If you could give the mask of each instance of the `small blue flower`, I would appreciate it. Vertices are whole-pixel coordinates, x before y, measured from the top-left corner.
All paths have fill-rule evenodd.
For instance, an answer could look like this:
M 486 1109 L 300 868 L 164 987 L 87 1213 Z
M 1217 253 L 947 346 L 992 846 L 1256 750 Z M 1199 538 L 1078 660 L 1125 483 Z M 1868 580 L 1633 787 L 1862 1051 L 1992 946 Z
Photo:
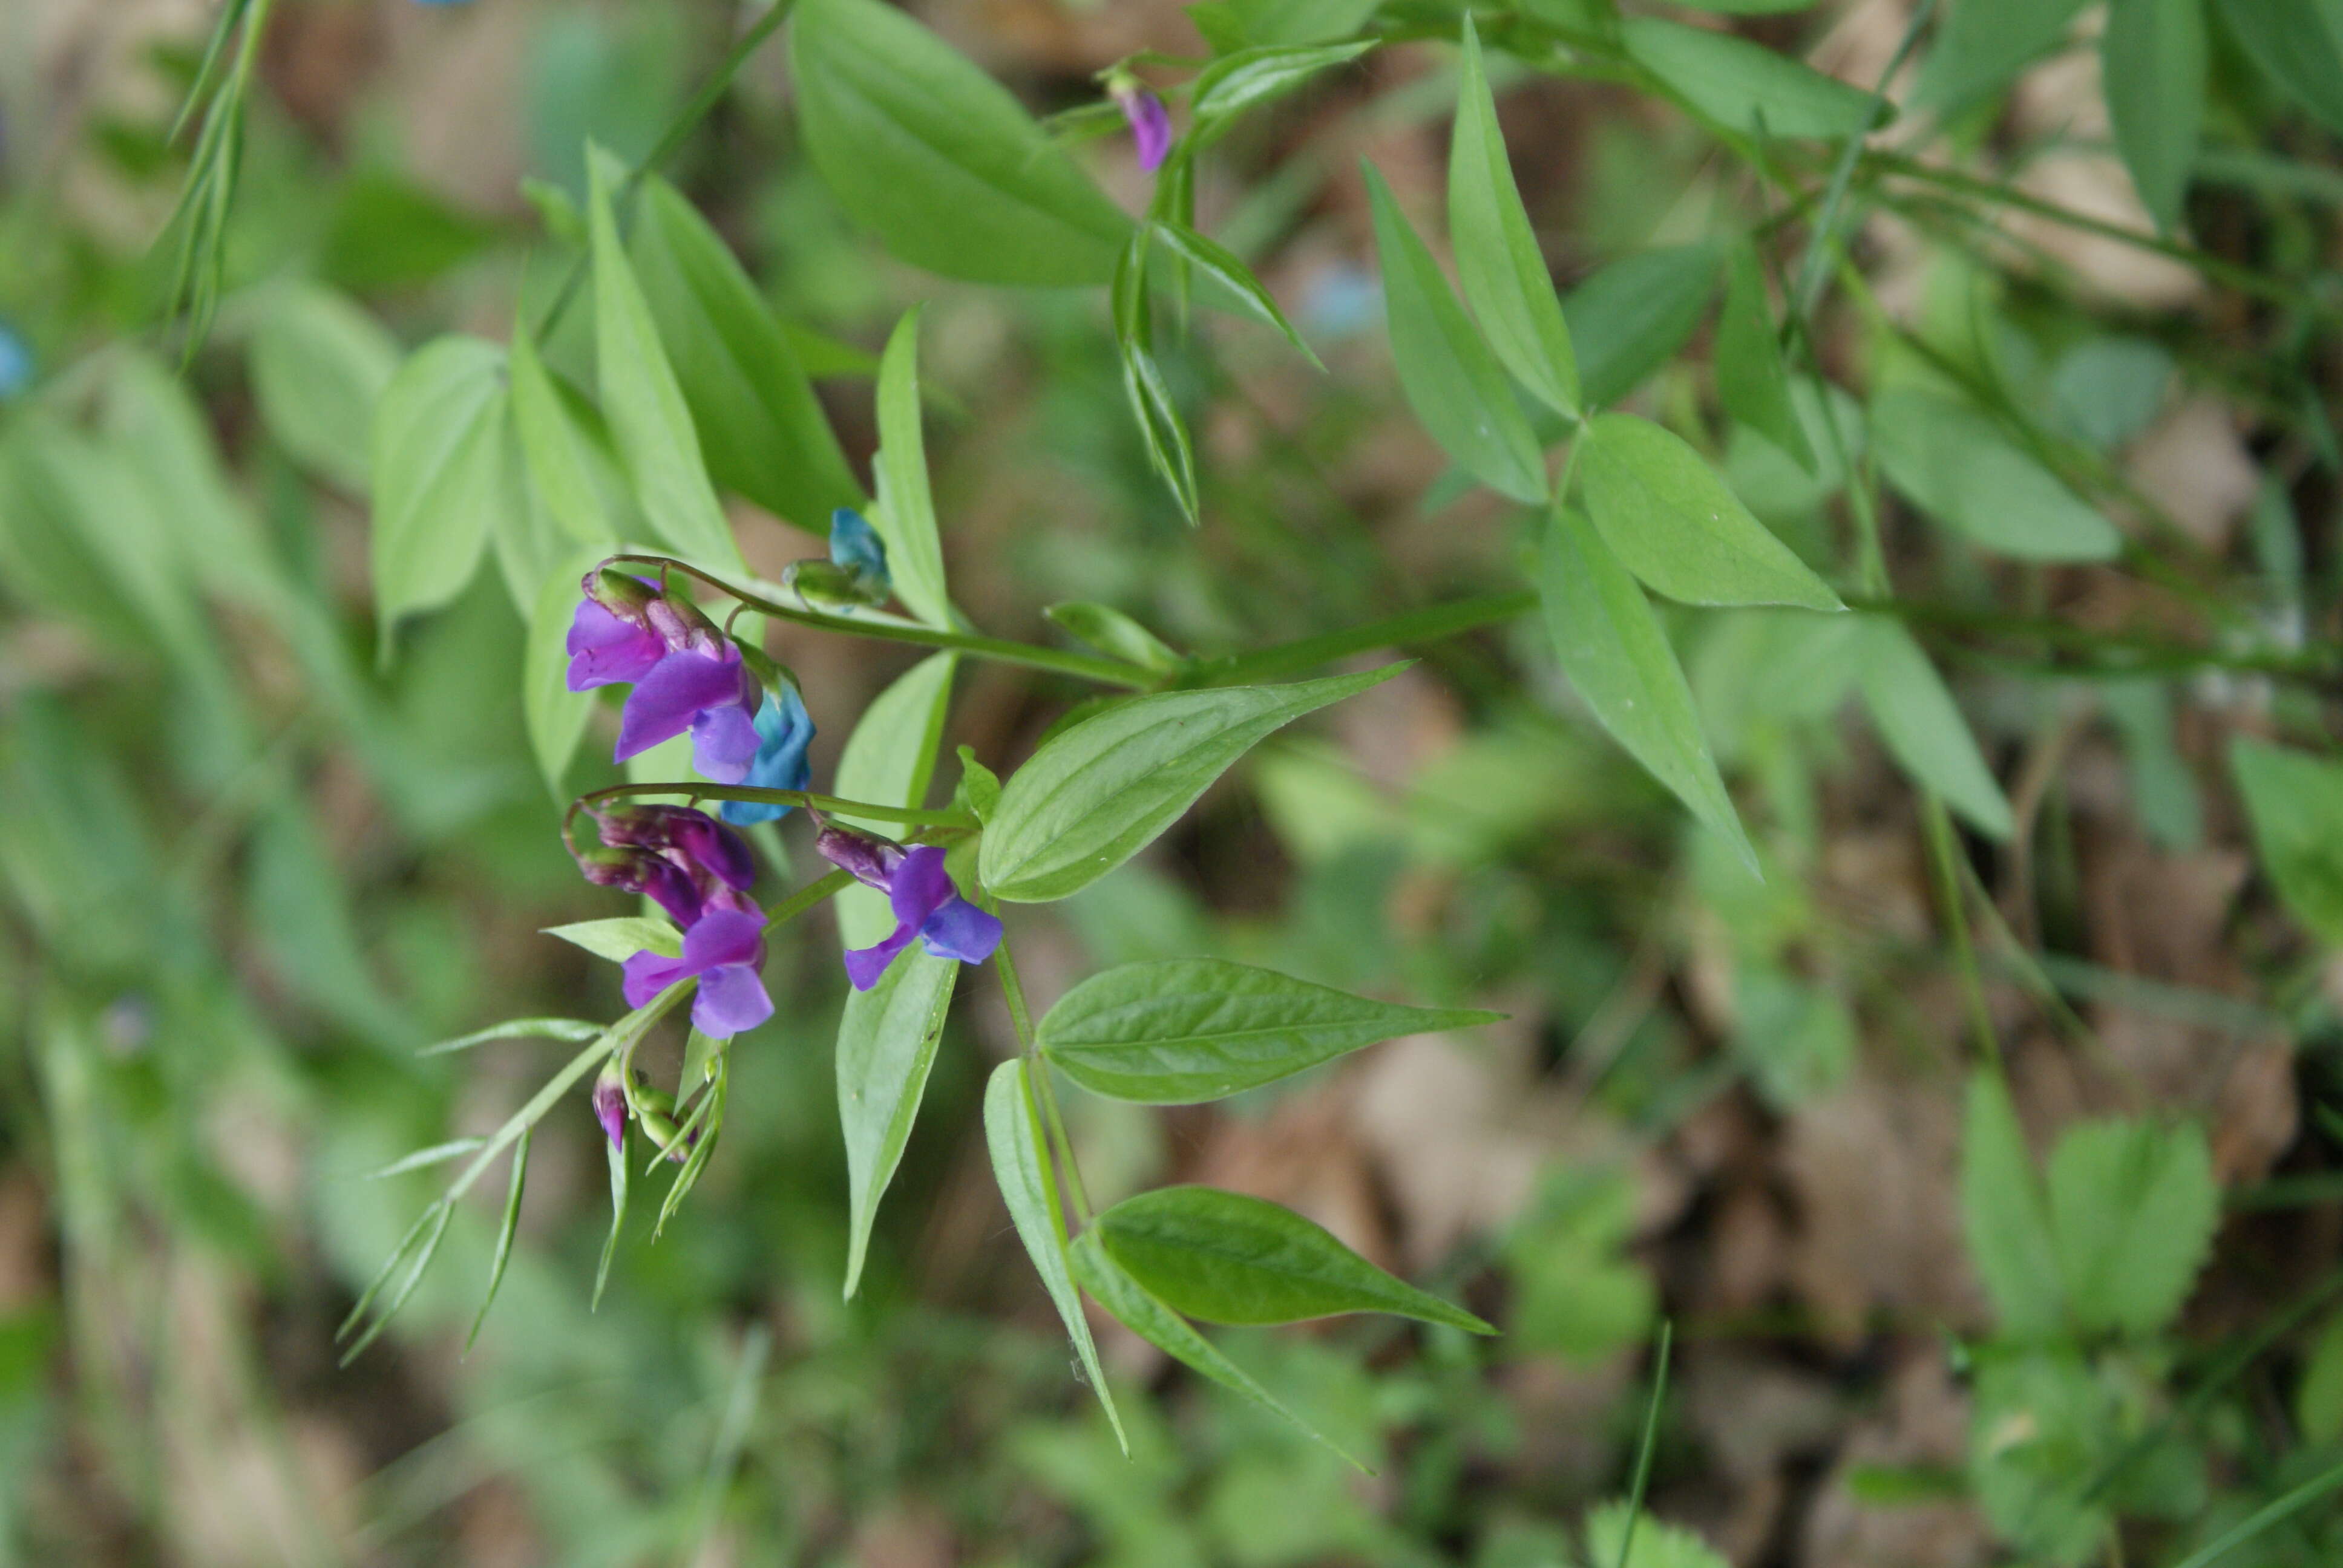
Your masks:
M 868 520 L 851 508 L 840 508 L 834 509 L 829 540 L 830 562 L 845 572 L 870 603 L 881 603 L 891 595 L 891 584 L 884 544 Z
M 779 697 L 768 695 L 754 722 L 759 746 L 740 783 L 758 788 L 806 790 L 811 778 L 807 751 L 817 731 L 797 689 L 786 687 Z M 726 801 L 719 811 L 724 822 L 742 826 L 778 819 L 792 809 L 785 804 Z
M 35 363 L 30 350 L 22 338 L 5 324 L 0 324 L 0 398 L 13 397 L 28 387 L 33 380 Z

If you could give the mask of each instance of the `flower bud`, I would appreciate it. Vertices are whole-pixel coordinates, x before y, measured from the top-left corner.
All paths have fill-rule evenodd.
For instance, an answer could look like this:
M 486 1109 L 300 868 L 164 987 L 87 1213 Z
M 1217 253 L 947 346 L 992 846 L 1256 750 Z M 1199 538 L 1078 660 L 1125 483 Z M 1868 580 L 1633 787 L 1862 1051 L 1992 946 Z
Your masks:
M 900 846 L 827 824 L 816 836 L 815 848 L 819 854 L 867 886 L 886 889 L 889 878 L 906 852 Z
M 615 1059 L 606 1063 L 595 1081 L 591 1093 L 592 1111 L 615 1149 L 623 1152 L 628 1113 L 624 1084 L 619 1067 Z

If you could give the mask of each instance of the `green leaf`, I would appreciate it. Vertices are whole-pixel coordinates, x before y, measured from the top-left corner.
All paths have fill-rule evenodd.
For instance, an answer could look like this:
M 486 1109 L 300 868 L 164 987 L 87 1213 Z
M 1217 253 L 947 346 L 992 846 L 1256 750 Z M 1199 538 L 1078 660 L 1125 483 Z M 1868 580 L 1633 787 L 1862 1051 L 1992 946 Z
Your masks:
M 550 572 L 541 584 L 530 611 L 524 652 L 523 709 L 531 751 L 558 807 L 568 802 L 562 783 L 592 713 L 596 699 L 591 691 L 571 691 L 566 682 L 569 658 L 566 639 L 582 597 L 581 581 L 604 553 L 602 547 L 589 547 Z
M 2018 558 L 2054 561 L 2095 561 L 2111 559 L 2122 550 L 2122 536 L 2104 516 L 2072 492 L 2030 454 L 2014 443 L 1993 420 L 1969 405 L 1933 393 L 1906 388 L 1883 394 L 1871 412 L 1873 448 L 1889 482 L 1922 511 L 1965 534 L 1978 547 Z
M 1000 808 L 983 835 L 979 871 L 984 887 L 998 898 L 1020 903 L 1064 899 L 1112 870 L 1167 829 L 1218 777 L 1262 738 L 1303 715 L 1373 686 L 1404 668 L 1396 664 L 1376 670 L 1281 686 L 1230 688 L 1143 696 L 1119 704 L 1051 739 L 1004 784 Z
M 544 366 L 532 337 L 523 325 L 517 324 L 510 342 L 508 368 L 514 420 L 529 483 L 536 498 L 569 538 L 581 544 L 607 544 L 614 549 L 621 537 L 596 476 L 594 443 Z
M 1618 402 L 1679 351 L 1700 324 L 1715 288 L 1721 247 L 1710 242 L 1634 253 L 1610 263 L 1579 286 L 1562 302 L 1565 319 L 1576 352 L 1583 400 L 1591 408 Z
M 1485 74 L 1476 30 L 1468 14 L 1448 174 L 1449 220 L 1459 282 L 1496 356 L 1521 383 L 1554 410 L 1574 418 L 1578 413 L 1578 372 L 1567 325 L 1513 175 Z
M 1005 88 L 905 13 L 874 0 L 803 0 L 791 21 L 791 72 L 807 152 L 842 206 L 901 259 L 942 276 L 1006 286 L 1083 286 L 1107 283 L 1131 223 L 1043 132 Z
M 2006 840 L 2014 829 L 2014 817 L 2006 798 L 1984 759 L 1952 694 L 1922 649 L 1900 624 L 1878 618 L 1862 628 L 1855 653 L 1859 689 L 1875 725 L 1891 754 L 1913 781 L 1942 797 L 1946 805 L 1986 836 Z
M 1376 47 L 1380 40 L 1371 38 L 1321 45 L 1264 45 L 1243 48 L 1222 55 L 1195 77 L 1190 99 L 1192 120 L 1200 131 L 1294 91 L 1320 72 L 1358 59 Z
M 960 966 L 920 949 L 900 956 L 870 990 L 850 993 L 840 1019 L 835 1053 L 835 1075 L 850 1181 L 850 1232 L 844 1292 L 850 1297 L 858 1286 L 878 1205 L 903 1152 L 930 1076 Z M 835 786 L 850 799 L 916 808 L 927 794 L 949 702 L 956 655 L 940 652 L 914 667 L 870 704 L 841 755 Z M 893 927 L 885 896 L 858 886 L 842 890 L 836 901 L 843 946 L 863 947 L 881 940 Z M 881 831 L 900 830 L 891 824 L 870 824 Z
M 900 1160 L 915 1120 L 947 1018 L 960 963 L 921 950 L 899 956 L 869 990 L 850 992 L 841 1018 L 836 1050 L 836 1079 L 850 1181 L 850 1231 L 844 1294 L 850 1299 L 859 1285 L 878 1204 Z
M 1482 482 L 1517 500 L 1538 503 L 1547 497 L 1547 477 L 1538 444 L 1498 360 L 1468 319 L 1431 253 L 1403 216 L 1378 171 L 1362 163 L 1371 196 L 1393 353 L 1403 391 L 1419 421 L 1450 456 Z
M 1272 297 L 1242 259 L 1205 235 L 1180 224 L 1159 219 L 1149 226 L 1152 236 L 1227 293 L 1248 314 L 1278 330 L 1297 350 L 1322 370 L 1325 367 L 1282 312 Z
M 512 1039 L 534 1038 L 553 1039 L 575 1042 L 590 1040 L 603 1032 L 606 1025 L 579 1020 L 548 1017 L 509 1020 L 462 1036 L 434 1043 L 417 1050 L 417 1056 L 434 1056 L 464 1050 L 484 1043 Z
M 591 148 L 589 217 L 596 308 L 596 347 L 601 403 L 638 501 L 652 530 L 681 555 L 718 569 L 746 570 L 709 478 L 688 405 L 660 339 L 659 329 L 617 230 L 611 202 L 624 174 L 607 152 Z
M 439 607 L 455 598 L 470 580 L 508 493 L 505 475 L 507 396 L 502 385 L 504 351 L 480 339 L 459 336 L 440 338 L 422 348 L 402 367 L 378 400 L 373 430 L 372 570 L 381 644 L 387 653 L 396 620 L 404 614 Z
M 1355 1312 L 1388 1312 L 1483 1334 L 1494 1329 L 1468 1312 L 1406 1284 L 1354 1253 L 1322 1227 L 1276 1204 L 1250 1196 L 1198 1186 L 1175 1186 L 1140 1193 L 1098 1215 L 1095 1230 L 1107 1254 L 1151 1294 L 1182 1315 L 1231 1325 L 1282 1323 Z
M 2202 0 L 2111 0 L 2107 28 L 2101 41 L 2104 90 L 2116 142 L 2144 205 L 2167 234 L 2179 226 L 2185 193 L 2202 133 L 2209 47 Z
M 1654 590 L 1684 603 L 1711 606 L 1775 604 L 1825 610 L 1844 608 L 1835 593 L 1747 510 L 1698 454 L 1674 433 L 1631 414 L 1601 414 L 1586 425 L 1577 462 L 1588 513 L 1603 538 L 1631 572 Z
M 545 934 L 555 936 L 610 961 L 621 963 L 636 953 L 648 950 L 668 958 L 680 957 L 682 936 L 674 925 L 664 918 L 639 916 L 606 919 L 542 929 Z
M 370 468 L 370 431 L 377 404 L 400 366 L 400 350 L 389 333 L 353 301 L 335 291 L 307 284 L 289 286 L 271 298 L 256 328 L 251 347 L 251 370 L 259 409 L 273 436 L 296 460 L 355 494 L 367 491 Z
M 682 391 L 714 482 L 810 532 L 823 534 L 833 508 L 863 507 L 865 499 L 795 351 L 763 297 L 729 248 L 687 199 L 664 179 L 647 179 L 629 246 L 638 277 Z
M 2023 68 L 2064 42 L 2083 0 L 1959 0 L 1937 32 L 1916 95 L 1917 103 L 1945 114 L 1954 113 L 2000 91 Z
M 1134 233 L 1119 263 L 1111 288 L 1112 315 L 1125 390 L 1154 471 L 1166 482 L 1189 525 L 1199 522 L 1200 499 L 1192 443 L 1186 426 L 1151 352 L 1151 305 L 1146 275 L 1150 244 L 1148 230 Z
M 2323 942 L 2343 948 L 2343 762 L 2271 746 L 2241 737 L 2231 743 L 2229 764 L 2244 801 L 2261 867 L 2291 912 Z
M 1381 0 L 1214 0 L 1188 7 L 1189 19 L 1220 53 L 1249 45 L 1303 45 L 1345 36 L 1358 32 L 1379 5 Z
M 1730 416 L 1764 436 L 1810 474 L 1817 472 L 1817 458 L 1805 436 L 1803 420 L 1792 398 L 1790 384 L 1769 308 L 1762 266 L 1755 246 L 1745 241 L 1732 247 L 1728 257 L 1727 286 L 1715 335 L 1715 365 L 1720 399 Z
M 508 391 L 501 425 L 503 451 L 496 477 L 502 497 L 491 531 L 491 542 L 499 574 L 519 616 L 526 622 L 533 615 L 543 584 L 576 557 L 578 543 L 554 514 L 548 503 L 528 479 L 527 462 Z M 597 551 L 607 552 L 609 547 L 597 544 Z
M 877 406 L 880 447 L 874 462 L 880 494 L 870 520 L 885 544 L 890 573 L 902 603 L 931 626 L 949 628 L 953 623 L 924 447 L 917 363 L 919 308 L 915 307 L 900 320 L 886 347 L 879 375 Z
M 501 1285 L 517 1235 L 533 1128 L 523 1127 L 511 1154 L 508 1195 L 495 1244 L 488 1287 L 464 1342 L 467 1355 L 473 1347 Z
M 2330 1319 L 2321 1332 L 2298 1384 L 2295 1402 L 2296 1419 L 2307 1442 L 2326 1446 L 2343 1437 L 2343 1314 Z
M 1285 1420 L 1362 1471 L 1365 1467 L 1273 1397 L 1262 1386 L 1131 1276 L 1101 1247 L 1096 1231 L 1080 1235 L 1071 1249 L 1071 1271 L 1081 1286 L 1125 1327 L 1199 1373 Z
M 1700 1535 L 1687 1528 L 1667 1524 L 1646 1513 L 1639 1515 L 1630 1503 L 1616 1500 L 1594 1511 L 1587 1519 L 1586 1531 L 1589 1568 L 1730 1568 L 1727 1560 L 1709 1546 Z
M 2077 1123 L 2063 1133 L 2048 1164 L 2047 1182 L 2051 1223 L 2068 1307 L 2077 1329 L 2147 1335 L 2166 1328 L 2177 1318 L 2209 1250 L 2218 1221 L 2219 1196 L 2204 1133 L 2193 1125 L 2167 1130 L 2135 1121 L 2106 1120 Z
M 1112 657 L 1145 669 L 1166 672 L 1178 667 L 1182 657 L 1135 619 L 1110 606 L 1082 601 L 1071 601 L 1046 607 L 1044 617 L 1080 641 Z
M 1607 731 L 1703 822 L 1732 843 L 1744 860 L 1755 866 L 1755 855 L 1719 775 L 1678 660 L 1644 594 L 1587 520 L 1573 508 L 1562 508 L 1549 520 L 1539 563 L 1537 584 L 1548 628 L 1564 671 Z
M 1698 113 L 1731 131 L 1769 136 L 1843 140 L 1872 129 L 1874 95 L 1757 44 L 1723 32 L 1689 26 L 1649 16 L 1635 16 L 1622 22 L 1622 38 L 1630 57 Z
M 609 1271 L 623 1229 L 629 1199 L 629 1171 L 623 1135 L 618 1142 L 602 1140 L 608 1162 L 611 1201 L 611 1222 L 598 1261 L 594 1291 L 589 1304 L 589 1312 L 597 1311 L 607 1285 Z
M 1070 1334 L 1084 1372 L 1103 1406 L 1126 1455 L 1130 1449 L 1070 1271 L 1067 1241 L 1056 1181 L 1044 1145 L 1026 1061 L 1014 1060 L 999 1064 L 988 1081 L 984 1102 L 984 1125 L 993 1171 L 1012 1221 Z
M 1035 1040 L 1044 1055 L 1082 1087 L 1110 1098 L 1151 1104 L 1189 1104 L 1216 1100 L 1286 1077 L 1375 1042 L 1400 1035 L 1477 1026 L 1504 1016 L 1482 1010 L 1418 1009 L 1356 996 L 1263 970 L 1217 960 L 1192 959 L 1124 965 L 1088 979 L 1069 990 L 1038 1024 Z
M 2027 1145 L 1999 1074 L 1980 1069 L 1970 1078 L 1963 1130 L 1960 1181 L 1963 1226 L 1973 1261 L 1999 1317 L 2002 1332 L 2015 1340 L 2039 1341 L 2055 1337 L 2062 1328 L 2064 1307 L 2058 1251 Z
M 2276 85 L 2329 129 L 2343 135 L 2343 32 L 2324 0 L 2217 0 L 2222 21 L 2241 48 Z
M 183 565 L 214 595 L 282 618 L 287 599 L 286 578 L 243 498 L 231 487 L 207 417 L 182 380 L 152 355 L 126 343 L 115 347 L 106 389 L 105 425 L 115 452 L 143 479 L 153 504 L 149 509 L 170 518 Z

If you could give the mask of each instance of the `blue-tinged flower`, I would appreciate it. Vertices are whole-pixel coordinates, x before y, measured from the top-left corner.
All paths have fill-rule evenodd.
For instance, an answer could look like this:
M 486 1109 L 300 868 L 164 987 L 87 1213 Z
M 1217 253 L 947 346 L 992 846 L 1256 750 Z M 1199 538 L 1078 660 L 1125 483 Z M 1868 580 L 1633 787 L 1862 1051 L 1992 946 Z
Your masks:
M 812 779 L 807 752 L 817 730 L 796 688 L 786 686 L 778 695 L 768 695 L 754 722 L 759 744 L 741 782 L 751 787 L 804 791 Z M 792 809 L 786 804 L 726 801 L 719 812 L 725 822 L 742 826 L 778 819 Z
M 727 1039 L 753 1028 L 769 1017 L 775 1010 L 758 973 L 765 956 L 762 911 L 746 898 L 729 892 L 717 894 L 700 918 L 685 931 L 679 959 L 642 950 L 624 962 L 622 992 L 630 1009 L 642 1007 L 668 988 L 688 978 L 699 981 L 691 1013 L 693 1026 L 710 1038 Z
M 34 376 L 35 363 L 30 348 L 18 335 L 4 323 L 0 323 L 0 399 L 15 397 L 30 386 Z
M 850 980 L 859 991 L 872 988 L 894 959 L 917 937 L 933 955 L 975 964 L 986 960 L 997 948 L 1003 931 L 999 920 L 961 897 L 947 871 L 945 850 L 933 845 L 905 848 L 827 827 L 816 837 L 817 852 L 865 884 L 886 892 L 898 926 L 887 939 L 870 948 L 848 950 L 843 957 Z
M 1170 150 L 1173 133 L 1164 102 L 1132 77 L 1118 70 L 1108 81 L 1108 94 L 1122 111 L 1132 135 L 1140 167 L 1151 173 L 1161 166 Z
M 892 588 L 884 544 L 871 524 L 859 511 L 840 507 L 833 511 L 829 538 L 830 559 L 869 594 L 872 602 L 881 603 L 891 595 Z

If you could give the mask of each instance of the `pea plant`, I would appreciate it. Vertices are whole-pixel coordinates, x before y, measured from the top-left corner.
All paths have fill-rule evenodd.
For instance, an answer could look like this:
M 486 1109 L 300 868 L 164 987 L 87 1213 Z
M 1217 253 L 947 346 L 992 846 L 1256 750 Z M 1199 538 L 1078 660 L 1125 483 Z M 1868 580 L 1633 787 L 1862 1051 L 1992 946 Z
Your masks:
M 2191 1426 L 2237 1371 L 2180 1378 L 2182 1311 L 2220 1232 L 2223 1192 L 2202 1127 L 2147 1112 L 2072 1124 L 2037 1163 L 2016 1112 L 1994 986 L 2014 986 L 2063 1032 L 2089 1034 L 1980 869 L 2032 852 L 2043 784 L 2012 785 L 1971 722 L 1948 658 L 2085 692 L 2123 733 L 2142 812 L 2174 843 L 2202 834 L 2171 739 L 2184 700 L 2214 709 L 2262 874 L 2311 943 L 2268 959 L 2288 1017 L 2325 1029 L 2319 975 L 2343 935 L 2343 810 L 2332 417 L 2334 137 L 2343 136 L 2343 18 L 2328 0 L 1917 0 L 1852 82 L 1769 45 L 1804 0 L 1210 0 L 1187 9 L 1207 55 L 1141 52 L 1102 65 L 1093 100 L 1041 118 L 938 33 L 884 0 L 773 0 L 645 153 L 584 148 L 582 194 L 532 184 L 538 223 L 508 334 L 447 334 L 405 352 L 338 295 L 302 286 L 251 330 L 257 394 L 296 454 L 365 500 L 377 661 L 492 568 L 527 628 L 516 686 L 528 742 L 584 880 L 643 902 L 548 933 L 617 967 L 623 1017 L 515 1019 L 429 1049 L 553 1038 L 576 1052 L 493 1132 L 423 1148 L 396 1170 L 453 1169 L 341 1325 L 355 1358 L 417 1292 L 466 1197 L 500 1169 L 507 1193 L 477 1336 L 515 1249 L 533 1138 L 557 1114 L 599 1127 L 612 1208 L 595 1298 L 653 1173 L 659 1232 L 721 1152 L 734 1080 L 765 1069 L 733 1042 L 774 1015 L 763 966 L 830 906 L 847 982 L 833 1060 L 849 1191 L 842 1288 L 854 1296 L 969 968 L 988 968 L 1020 1050 L 985 1081 L 982 1131 L 1001 1197 L 1119 1442 L 1124 1433 L 1083 1300 L 1212 1383 L 1309 1427 L 1201 1330 L 1378 1312 L 1474 1335 L 1496 1332 L 1473 1312 L 1393 1276 L 1291 1209 L 1231 1191 L 1172 1185 L 1092 1207 L 1063 1102 L 1077 1093 L 1150 1108 L 1224 1101 L 1399 1037 L 1496 1023 L 1499 1012 L 1356 994 L 1216 955 L 1125 962 L 1081 978 L 1037 1017 L 1018 973 L 1021 910 L 1081 895 L 1158 842 L 1269 738 L 1392 680 L 1415 655 L 1493 628 L 1530 648 L 1570 724 L 1596 729 L 1683 810 L 1696 890 L 1727 910 L 1745 1072 L 1777 1110 L 1843 1079 L 1859 1023 L 1845 989 L 1806 960 L 1822 798 L 1850 707 L 1908 790 L 1966 1042 L 1959 1209 L 1994 1326 L 1957 1352 L 1976 1396 L 1967 1483 L 2000 1538 L 2035 1562 L 2083 1563 L 2119 1547 L 2127 1521 L 2190 1544 L 2189 1567 L 2302 1522 L 2343 1474 L 2324 1465 L 2204 1524 L 2227 1440 Z M 955 602 L 956 522 L 930 480 L 921 309 L 902 315 L 869 371 L 877 451 L 859 472 L 815 387 L 817 359 L 860 353 L 788 322 L 665 167 L 749 62 L 785 46 L 794 143 L 845 218 L 905 266 L 961 285 L 1049 293 L 1111 351 L 1126 419 L 1169 516 L 1208 535 L 1227 493 L 1203 428 L 1232 337 L 1324 369 L 1304 327 L 1256 274 L 1262 242 L 1221 221 L 1257 167 L 1257 127 L 1413 50 L 1446 119 L 1444 212 L 1413 212 L 1372 156 L 1358 166 L 1396 391 L 1449 467 L 1419 502 L 1503 518 L 1498 582 L 1277 643 L 1195 650 L 1106 602 L 1054 603 L 1046 642 L 990 634 Z M 116 481 L 173 498 L 205 588 L 271 622 L 328 691 L 352 689 L 314 611 L 224 507 L 195 417 L 163 357 L 125 348 L 9 416 L 0 474 L 38 508 L 89 509 Z M 1501 94 L 1535 77 L 1661 100 L 1698 128 L 1703 161 L 1659 244 L 1558 288 L 1498 113 Z M 272 0 L 227 0 L 191 76 L 187 177 L 166 238 L 168 332 L 189 364 L 226 313 L 246 112 Z M 2126 213 L 2068 207 L 1996 166 L 1997 115 L 2023 70 L 2073 41 L 2087 18 Z M 2118 461 L 2178 379 L 2251 408 L 2260 496 L 2244 548 L 2212 543 Z M 99 542 L 104 596 L 228 727 L 244 722 L 148 506 Z M 818 790 L 808 680 L 773 653 L 775 628 L 926 654 L 870 702 Z M 946 747 L 956 688 L 989 664 L 1033 673 L 1069 700 L 1028 756 Z M 2096 296 L 2058 240 L 2081 237 L 2155 263 L 2234 306 L 2217 332 Z M 1650 1430 L 1633 1494 L 1593 1532 L 1601 1563 L 1708 1562 L 1692 1537 L 1638 1523 Z M 317 346 L 374 367 L 359 441 L 291 390 Z M 742 548 L 733 498 L 827 540 L 827 553 L 761 577 Z M 85 568 L 15 528 L 10 574 L 70 598 Z M 126 480 L 75 467 L 82 414 L 128 445 Z M 1131 212 L 1091 172 L 1107 156 L 1135 162 L 1145 195 Z M 608 745 L 624 780 L 571 797 L 582 748 Z M 657 1081 L 643 1047 L 663 1025 L 684 1034 L 679 1076 Z M 1882 276 L 1899 245 L 1932 258 L 1899 297 Z M 2091 596 L 2109 584 L 2157 612 L 2109 619 Z M 1605 1268 L 1625 1221 L 1607 1221 L 1573 1292 Z M 798 825 L 822 874 L 799 877 L 782 832 Z

